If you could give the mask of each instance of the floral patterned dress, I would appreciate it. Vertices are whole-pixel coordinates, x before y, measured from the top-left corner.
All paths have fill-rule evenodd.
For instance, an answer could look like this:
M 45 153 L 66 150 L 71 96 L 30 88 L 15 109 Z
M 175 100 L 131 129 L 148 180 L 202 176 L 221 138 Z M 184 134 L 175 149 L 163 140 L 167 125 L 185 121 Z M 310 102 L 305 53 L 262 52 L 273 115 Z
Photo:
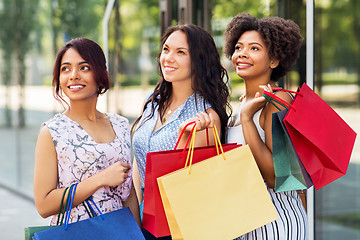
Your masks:
M 116 135 L 115 139 L 111 142 L 107 143 L 96 143 L 80 125 L 62 113 L 56 115 L 51 119 L 43 124 L 48 127 L 56 149 L 58 165 L 58 188 L 68 187 L 75 183 L 80 182 L 100 172 L 109 166 L 119 161 L 126 162 L 131 165 L 131 152 L 129 123 L 127 119 L 116 114 L 106 114 L 109 118 Z M 127 180 L 122 184 L 116 187 L 102 187 L 93 194 L 93 199 L 102 212 L 105 213 L 117 210 L 123 207 L 122 201 L 125 201 L 129 197 L 131 186 L 131 171 Z M 84 206 L 81 204 L 72 209 L 70 219 L 70 223 L 75 222 L 89 218 Z M 58 215 L 54 215 L 51 220 L 51 225 L 56 225 Z

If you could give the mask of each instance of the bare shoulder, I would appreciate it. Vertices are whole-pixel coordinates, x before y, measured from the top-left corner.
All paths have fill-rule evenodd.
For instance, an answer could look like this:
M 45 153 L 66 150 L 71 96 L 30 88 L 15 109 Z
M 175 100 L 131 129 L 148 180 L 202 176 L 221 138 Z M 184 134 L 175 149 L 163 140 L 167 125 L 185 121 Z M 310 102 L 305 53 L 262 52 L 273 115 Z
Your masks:
M 45 126 L 42 126 L 39 132 L 38 138 L 51 138 L 51 136 L 49 128 L 48 129 L 47 125 L 43 125 Z
M 293 98 L 292 98 L 290 93 L 283 91 L 276 91 L 274 94 L 278 97 L 287 102 L 290 103 L 292 102 Z
M 52 150 L 55 148 L 54 144 L 49 128 L 45 125 L 40 129 L 40 133 L 39 131 L 36 147 L 36 149 L 43 149 Z
M 272 103 L 268 102 L 265 107 L 263 113 L 261 114 L 269 117 L 264 117 L 267 119 L 271 119 L 271 114 L 280 110 L 284 110 L 285 108 L 284 106 L 280 104 L 276 104 L 276 106 L 275 107 Z M 289 93 L 284 91 L 276 91 L 274 94 L 278 97 L 285 102 L 290 103 L 291 103 L 293 99 Z M 262 116 L 260 118 L 261 123 L 262 122 L 266 119 L 262 119 Z

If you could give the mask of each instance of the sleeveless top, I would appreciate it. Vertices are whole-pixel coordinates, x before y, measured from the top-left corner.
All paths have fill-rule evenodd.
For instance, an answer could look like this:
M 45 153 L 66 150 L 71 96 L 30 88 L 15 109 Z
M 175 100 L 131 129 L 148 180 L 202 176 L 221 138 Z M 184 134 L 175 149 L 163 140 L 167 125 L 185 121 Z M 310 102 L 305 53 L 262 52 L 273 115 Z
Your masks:
M 97 143 L 91 137 L 80 125 L 65 115 L 61 113 L 55 115 L 53 118 L 43 124 L 48 127 L 56 149 L 58 166 L 58 188 L 63 188 L 71 186 L 72 184 L 80 182 L 100 172 L 114 163 L 120 161 L 131 164 L 131 152 L 129 123 L 127 119 L 116 114 L 111 114 L 107 113 L 116 136 L 112 142 L 106 143 Z M 124 183 L 116 187 L 101 187 L 92 195 L 94 201 L 103 213 L 114 211 L 123 208 L 122 200 L 124 201 L 129 197 L 131 186 L 131 171 L 129 171 L 129 177 Z M 89 218 L 89 217 L 83 205 L 80 204 L 72 209 L 70 219 L 70 223 L 75 222 Z M 51 225 L 56 225 L 58 215 L 54 215 L 51 220 Z
M 235 143 L 245 145 L 246 143 L 244 137 L 241 123 L 240 118 L 241 120 L 241 110 L 244 102 L 240 102 L 240 104 L 236 110 L 233 114 L 229 119 L 229 125 L 226 136 L 226 142 L 229 143 Z M 262 141 L 265 142 L 265 133 L 263 129 L 261 127 L 259 121 L 261 113 L 263 109 L 264 108 L 262 108 L 254 114 L 253 119 L 255 125 Z
M 148 152 L 152 152 L 169 150 L 173 150 L 178 138 L 178 131 L 179 125 L 190 118 L 196 117 L 196 114 L 202 112 L 211 107 L 210 103 L 204 100 L 202 96 L 194 93 L 186 100 L 184 104 L 177 108 L 164 125 L 155 131 L 153 131 L 158 119 L 158 109 L 160 107 L 156 104 L 154 114 L 150 119 L 146 119 L 151 113 L 151 103 L 148 103 L 137 128 L 133 135 L 133 143 L 134 155 L 135 155 L 141 181 L 141 186 L 144 187 L 146 160 L 146 156 Z
M 282 240 L 286 239 L 290 240 L 306 240 L 308 237 L 308 224 L 307 215 L 303 206 L 300 198 L 296 191 L 276 192 L 272 188 L 266 187 L 269 193 L 279 217 L 276 221 L 271 222 L 244 235 L 235 239 L 238 240 Z M 229 120 L 229 126 L 226 137 L 226 143 L 230 143 L 234 142 L 240 144 L 246 144 L 243 134 L 242 127 L 240 120 L 240 114 L 244 103 L 242 102 Z M 261 127 L 259 121 L 261 113 L 263 109 L 261 109 L 254 114 L 253 121 L 263 142 L 265 142 L 265 132 Z M 241 225 L 242 220 L 239 220 Z

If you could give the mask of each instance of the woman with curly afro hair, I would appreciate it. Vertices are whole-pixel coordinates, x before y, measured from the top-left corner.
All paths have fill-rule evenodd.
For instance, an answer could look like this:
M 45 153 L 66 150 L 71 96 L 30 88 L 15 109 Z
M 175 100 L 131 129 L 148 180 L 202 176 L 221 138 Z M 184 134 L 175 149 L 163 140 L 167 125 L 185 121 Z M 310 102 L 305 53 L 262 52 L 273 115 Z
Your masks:
M 272 92 L 274 88 L 278 88 L 277 81 L 287 73 L 295 63 L 303 40 L 298 25 L 292 21 L 278 17 L 258 18 L 246 13 L 242 13 L 233 18 L 228 25 L 224 35 L 225 39 L 224 51 L 227 57 L 232 60 L 233 66 L 238 76 L 244 80 L 245 86 L 245 93 L 240 99 L 240 105 L 229 121 L 229 127 L 226 139 L 227 142 L 236 142 L 242 144 L 248 144 L 251 150 L 262 175 L 279 216 L 277 220 L 259 228 L 238 238 L 242 239 L 277 239 L 281 240 L 288 239 L 302 240 L 307 239 L 308 231 L 308 223 L 306 213 L 299 196 L 296 191 L 289 191 L 276 193 L 274 189 L 275 185 L 275 176 L 272 151 L 272 113 L 279 111 L 276 107 L 268 103 L 262 95 L 264 90 Z M 275 94 L 286 102 L 291 103 L 292 99 L 291 94 L 278 90 Z

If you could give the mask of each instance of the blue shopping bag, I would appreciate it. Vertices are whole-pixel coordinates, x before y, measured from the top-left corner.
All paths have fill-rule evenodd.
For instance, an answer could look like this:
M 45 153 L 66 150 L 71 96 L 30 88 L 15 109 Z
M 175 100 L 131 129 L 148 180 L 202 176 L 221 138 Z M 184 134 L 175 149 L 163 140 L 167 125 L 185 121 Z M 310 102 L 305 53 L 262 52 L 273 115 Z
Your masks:
M 69 200 L 69 196 L 67 197 L 65 202 L 64 203 L 66 193 L 69 189 L 70 188 L 70 192 L 72 191 L 71 189 L 76 185 L 74 184 L 70 187 L 65 188 L 65 189 L 62 196 L 61 203 L 59 209 L 58 217 L 56 226 L 48 226 L 50 225 L 42 226 L 38 226 L 26 227 L 25 230 L 25 240 L 32 240 L 35 233 L 38 232 L 48 229 L 53 228 L 57 226 L 63 225 L 63 222 L 65 214 L 67 204 Z
M 79 240 L 100 239 L 104 240 L 109 239 L 133 239 L 140 240 L 145 239 L 132 214 L 128 208 L 124 208 L 110 213 L 103 214 L 103 219 L 101 215 L 81 221 L 69 224 L 67 230 L 65 225 L 60 226 L 49 229 L 35 233 L 35 240 L 42 240 L 46 239 L 59 240 L 63 239 L 70 240 Z
M 99 240 L 105 240 L 109 239 L 113 240 L 128 239 L 145 240 L 145 239 L 134 217 L 128 207 L 104 214 L 102 214 L 100 210 L 90 196 L 90 199 L 93 205 L 97 210 L 99 214 L 95 217 L 69 224 L 68 222 L 70 217 L 72 203 L 75 193 L 76 185 L 72 193 L 70 202 L 67 208 L 65 220 L 65 224 L 60 226 L 38 232 L 35 233 L 33 239 L 38 240 L 89 240 L 94 239 Z M 86 200 L 88 207 L 95 213 L 93 208 L 88 200 Z

